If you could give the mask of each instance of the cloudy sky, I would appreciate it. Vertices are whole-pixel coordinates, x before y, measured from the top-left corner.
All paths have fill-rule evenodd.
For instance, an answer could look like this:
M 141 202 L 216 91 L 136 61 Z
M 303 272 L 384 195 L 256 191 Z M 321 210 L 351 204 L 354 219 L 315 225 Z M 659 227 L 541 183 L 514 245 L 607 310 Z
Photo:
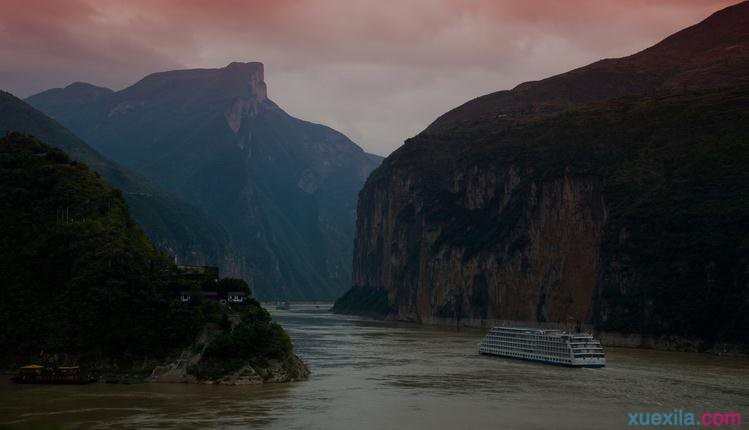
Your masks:
M 80 80 L 120 90 L 152 72 L 182 68 L 222 67 L 233 61 L 263 61 L 271 98 L 294 116 L 328 125 L 343 132 L 369 151 L 385 156 L 409 137 L 418 133 L 440 114 L 477 96 L 569 70 L 604 57 L 618 57 L 636 52 L 738 0 L 269 0 L 0 0 L 0 87 L 22 97 Z

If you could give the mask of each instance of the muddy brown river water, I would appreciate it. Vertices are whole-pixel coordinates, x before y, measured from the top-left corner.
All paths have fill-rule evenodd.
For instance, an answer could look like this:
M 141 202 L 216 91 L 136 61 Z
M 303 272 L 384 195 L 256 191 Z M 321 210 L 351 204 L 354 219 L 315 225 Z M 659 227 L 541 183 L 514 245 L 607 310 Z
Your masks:
M 252 387 L 237 387 L 167 384 L 63 386 L 19 386 L 0 382 L 0 427 L 83 428 L 256 428 L 283 429 L 583 429 L 628 428 L 628 413 L 685 411 L 699 413 L 706 411 L 736 411 L 742 413 L 745 426 L 749 426 L 749 360 L 696 354 L 608 348 L 606 369 L 572 369 L 479 356 L 476 347 L 483 333 L 473 330 L 457 332 L 453 329 L 383 322 L 330 314 L 326 306 L 298 305 L 288 311 L 270 310 L 293 338 L 297 352 L 312 368 L 312 377 L 306 382 Z

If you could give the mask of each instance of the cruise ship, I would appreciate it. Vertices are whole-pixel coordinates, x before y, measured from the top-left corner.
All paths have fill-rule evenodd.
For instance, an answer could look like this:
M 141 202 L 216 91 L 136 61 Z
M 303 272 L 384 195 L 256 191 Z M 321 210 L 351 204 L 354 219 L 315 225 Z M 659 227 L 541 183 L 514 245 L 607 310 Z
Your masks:
M 479 345 L 479 353 L 565 366 L 574 367 L 605 367 L 605 354 L 600 342 L 591 335 L 584 333 L 570 333 L 558 330 L 553 330 L 497 326 L 492 328 Z

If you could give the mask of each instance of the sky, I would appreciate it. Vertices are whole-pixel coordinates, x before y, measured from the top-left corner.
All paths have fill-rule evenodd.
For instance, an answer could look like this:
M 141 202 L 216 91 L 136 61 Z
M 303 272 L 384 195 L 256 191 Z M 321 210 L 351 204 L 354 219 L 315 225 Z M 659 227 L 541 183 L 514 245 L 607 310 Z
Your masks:
M 0 0 L 0 88 L 23 98 L 43 90 L 82 81 L 119 90 L 154 72 L 177 69 L 222 67 L 233 61 L 263 61 L 269 97 L 292 115 L 336 128 L 371 153 L 386 155 L 425 128 L 441 114 L 477 96 L 513 87 L 522 82 L 540 79 L 605 58 L 620 57 L 637 52 L 737 1 L 735 0 L 243 0 Z

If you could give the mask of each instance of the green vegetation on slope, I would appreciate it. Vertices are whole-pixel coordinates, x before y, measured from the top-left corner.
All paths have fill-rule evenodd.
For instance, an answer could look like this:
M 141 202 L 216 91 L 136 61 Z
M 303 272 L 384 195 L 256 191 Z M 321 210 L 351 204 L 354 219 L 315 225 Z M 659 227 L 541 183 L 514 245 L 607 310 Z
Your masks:
M 159 359 L 191 344 L 201 329 L 208 323 L 223 324 L 227 319 L 227 309 L 211 301 L 190 307 L 177 301 L 175 292 L 184 287 L 175 276 L 175 269 L 166 256 L 156 251 L 142 231 L 130 218 L 120 191 L 109 186 L 85 165 L 70 159 L 64 152 L 48 146 L 29 136 L 12 133 L 0 139 L 0 243 L 0 272 L 3 276 L 0 292 L 0 364 L 10 365 L 36 359 L 43 355 L 66 353 L 85 366 L 112 359 L 131 365 L 136 359 Z M 221 343 L 210 347 L 216 350 L 236 348 L 247 356 L 247 349 L 255 348 L 257 357 L 289 355 L 292 346 L 282 329 L 265 318 L 243 319 L 242 330 L 220 337 Z M 249 290 L 244 281 L 223 279 L 218 286 L 236 291 Z M 253 299 L 244 311 L 251 315 L 268 315 Z
M 0 270 L 4 277 L 0 307 L 1 343 L 7 347 L 3 352 L 30 355 L 46 350 L 77 353 L 84 352 L 105 356 L 119 356 L 155 354 L 190 341 L 196 330 L 188 315 L 183 315 L 170 305 L 170 294 L 167 288 L 168 260 L 156 252 L 140 229 L 132 222 L 120 192 L 106 185 L 99 176 L 80 163 L 70 160 L 66 154 L 23 135 L 11 134 L 0 140 L 0 222 L 4 226 L 0 233 Z M 166 338 L 152 327 L 161 327 L 173 335 Z
M 211 221 L 199 210 L 176 197 L 156 187 L 146 179 L 127 170 L 102 156 L 66 128 L 21 100 L 6 92 L 0 91 L 0 136 L 11 131 L 29 134 L 35 136 L 46 144 L 64 151 L 74 160 L 85 164 L 98 173 L 112 186 L 122 191 L 132 216 L 158 248 L 167 250 L 184 262 L 189 264 L 210 263 L 220 265 L 224 259 L 233 255 L 227 234 L 223 229 Z
M 239 322 L 233 327 L 228 327 L 207 346 L 203 353 L 200 361 L 189 369 L 190 373 L 201 379 L 216 379 L 223 375 L 234 372 L 247 365 L 259 368 L 264 368 L 269 360 L 275 360 L 282 361 L 291 356 L 292 346 L 290 339 L 282 327 L 272 321 L 269 313 L 254 299 L 250 299 L 246 307 L 239 310 Z

